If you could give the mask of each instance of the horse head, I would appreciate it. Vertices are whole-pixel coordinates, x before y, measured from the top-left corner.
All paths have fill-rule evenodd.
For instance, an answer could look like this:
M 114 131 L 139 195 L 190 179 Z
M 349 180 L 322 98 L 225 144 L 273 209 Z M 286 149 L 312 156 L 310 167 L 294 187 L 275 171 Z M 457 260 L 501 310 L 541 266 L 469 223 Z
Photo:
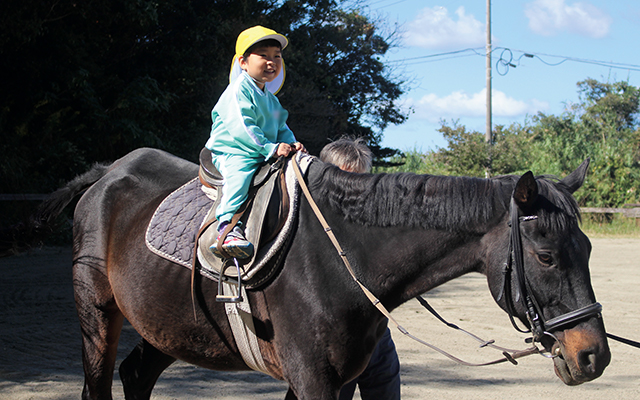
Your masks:
M 575 171 L 562 180 L 555 182 L 543 177 L 535 178 L 530 171 L 518 178 L 512 193 L 510 211 L 504 221 L 499 234 L 503 243 L 509 237 L 509 251 L 500 255 L 493 255 L 487 273 L 490 289 L 497 303 L 509 314 L 516 329 L 520 330 L 513 319 L 519 319 L 533 335 L 534 340 L 541 343 L 553 358 L 556 375 L 567 385 L 576 385 L 600 377 L 611 358 L 599 306 L 591 285 L 588 265 L 591 248 L 590 242 L 578 225 L 579 209 L 572 194 L 583 185 L 589 160 L 585 160 Z

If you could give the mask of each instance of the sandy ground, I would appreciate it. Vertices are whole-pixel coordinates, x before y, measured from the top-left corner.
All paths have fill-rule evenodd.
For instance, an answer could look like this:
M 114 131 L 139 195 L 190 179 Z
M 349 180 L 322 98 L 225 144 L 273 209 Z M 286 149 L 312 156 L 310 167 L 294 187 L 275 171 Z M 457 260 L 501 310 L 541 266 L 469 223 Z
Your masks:
M 71 283 L 71 253 L 69 248 L 44 248 L 17 256 L 0 259 L 0 399 L 22 400 L 31 399 L 79 399 L 83 383 L 79 328 L 74 307 Z M 402 399 L 498 399 L 507 398 L 530 399 L 640 399 L 640 350 L 611 341 L 612 362 L 601 378 L 576 387 L 567 387 L 555 376 L 551 361 L 540 356 L 531 356 L 520 360 L 519 365 L 504 364 L 484 367 L 460 366 L 391 328 L 401 361 Z M 593 285 L 599 302 L 603 304 L 605 323 L 609 332 L 640 341 L 640 239 L 594 239 L 591 266 Z M 444 317 L 486 339 L 495 339 L 500 346 L 524 349 L 524 335 L 513 330 L 506 316 L 491 299 L 484 277 L 476 274 L 456 279 L 425 296 Z M 179 399 L 284 399 L 286 384 L 259 373 L 219 373 L 176 362 L 160 378 L 151 397 L 156 400 Z M 485 348 L 480 350 L 474 341 L 438 322 L 414 300 L 392 312 L 398 322 L 416 336 L 471 362 L 482 362 L 497 358 L 501 355 Z M 126 325 L 120 344 L 119 363 L 138 341 L 137 333 Z M 115 400 L 124 398 L 117 371 L 113 391 Z

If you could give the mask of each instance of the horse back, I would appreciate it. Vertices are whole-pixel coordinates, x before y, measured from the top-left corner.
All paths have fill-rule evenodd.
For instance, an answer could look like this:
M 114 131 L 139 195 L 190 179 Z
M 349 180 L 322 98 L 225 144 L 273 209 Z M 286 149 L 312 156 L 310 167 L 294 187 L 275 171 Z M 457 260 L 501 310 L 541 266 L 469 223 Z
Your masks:
M 197 175 L 197 166 L 163 151 L 154 149 L 143 148 L 132 152 L 114 162 L 106 174 L 86 191 L 77 204 L 74 215 L 74 252 L 81 252 L 88 244 L 93 254 L 105 254 L 109 249 L 108 242 L 114 243 L 125 237 L 133 242 L 142 241 L 142 237 L 136 241 L 134 235 L 145 228 L 156 206 L 169 193 Z

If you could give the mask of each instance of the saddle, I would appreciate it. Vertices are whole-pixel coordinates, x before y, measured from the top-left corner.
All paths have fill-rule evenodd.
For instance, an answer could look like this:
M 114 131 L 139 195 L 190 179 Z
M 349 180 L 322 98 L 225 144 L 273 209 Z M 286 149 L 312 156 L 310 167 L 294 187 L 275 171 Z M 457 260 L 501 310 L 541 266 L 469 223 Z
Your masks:
M 195 273 L 218 282 L 217 301 L 224 302 L 230 325 L 241 355 L 249 367 L 255 370 L 269 373 L 262 360 L 249 305 L 246 289 L 256 289 L 270 281 L 279 271 L 293 236 L 299 203 L 300 187 L 293 169 L 288 167 L 294 160 L 282 159 L 264 165 L 254 175 L 246 207 L 240 218 L 245 227 L 245 233 L 256 249 L 254 257 L 246 260 L 222 260 L 213 255 L 209 248 L 218 236 L 215 210 L 221 198 L 223 178 L 213 164 L 210 151 L 204 148 L 200 154 L 200 170 L 198 175 L 166 197 L 156 209 L 147 229 L 144 241 L 151 252 L 191 269 L 192 300 L 195 308 L 194 289 Z M 294 156 L 304 174 L 315 158 L 306 154 L 298 153 Z M 227 269 L 233 261 L 235 268 Z
M 218 235 L 218 222 L 215 218 L 215 211 L 221 199 L 223 178 L 213 164 L 210 150 L 204 148 L 200 154 L 199 180 L 206 187 L 214 191 L 215 203 L 207 215 L 196 239 L 196 257 L 203 267 L 214 270 L 220 276 L 219 283 L 225 280 L 234 280 L 238 284 L 243 281 L 249 289 L 261 285 L 275 273 L 276 268 L 263 269 L 265 259 L 271 259 L 274 254 L 270 252 L 278 235 L 289 216 L 290 202 L 284 171 L 285 159 L 283 158 L 266 163 L 258 169 L 252 180 L 247 200 L 234 219 L 243 222 L 246 239 L 255 245 L 256 250 L 251 258 L 241 260 L 233 259 L 221 259 L 213 255 L 209 248 L 215 241 Z M 272 266 L 279 264 L 276 259 Z M 222 297 L 219 301 L 226 301 Z

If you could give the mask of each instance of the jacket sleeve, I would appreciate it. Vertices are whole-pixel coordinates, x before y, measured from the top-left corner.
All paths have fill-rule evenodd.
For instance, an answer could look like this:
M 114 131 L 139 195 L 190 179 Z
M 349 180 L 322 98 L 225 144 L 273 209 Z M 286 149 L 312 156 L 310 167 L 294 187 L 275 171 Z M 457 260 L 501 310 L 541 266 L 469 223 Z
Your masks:
M 236 146 L 240 147 L 251 154 L 263 156 L 265 160 L 271 157 L 275 152 L 277 148 L 277 144 L 272 142 L 266 138 L 262 130 L 257 123 L 258 116 L 256 111 L 256 107 L 253 103 L 250 92 L 243 89 L 241 85 L 235 92 L 230 102 L 232 104 L 227 104 L 225 112 L 220 114 L 225 126 L 233 139 Z
M 289 143 L 289 144 L 293 143 L 297 141 L 294 134 L 291 130 L 286 123 L 288 117 L 288 113 L 283 107 L 280 114 L 279 128 L 278 133 L 278 142 Z

